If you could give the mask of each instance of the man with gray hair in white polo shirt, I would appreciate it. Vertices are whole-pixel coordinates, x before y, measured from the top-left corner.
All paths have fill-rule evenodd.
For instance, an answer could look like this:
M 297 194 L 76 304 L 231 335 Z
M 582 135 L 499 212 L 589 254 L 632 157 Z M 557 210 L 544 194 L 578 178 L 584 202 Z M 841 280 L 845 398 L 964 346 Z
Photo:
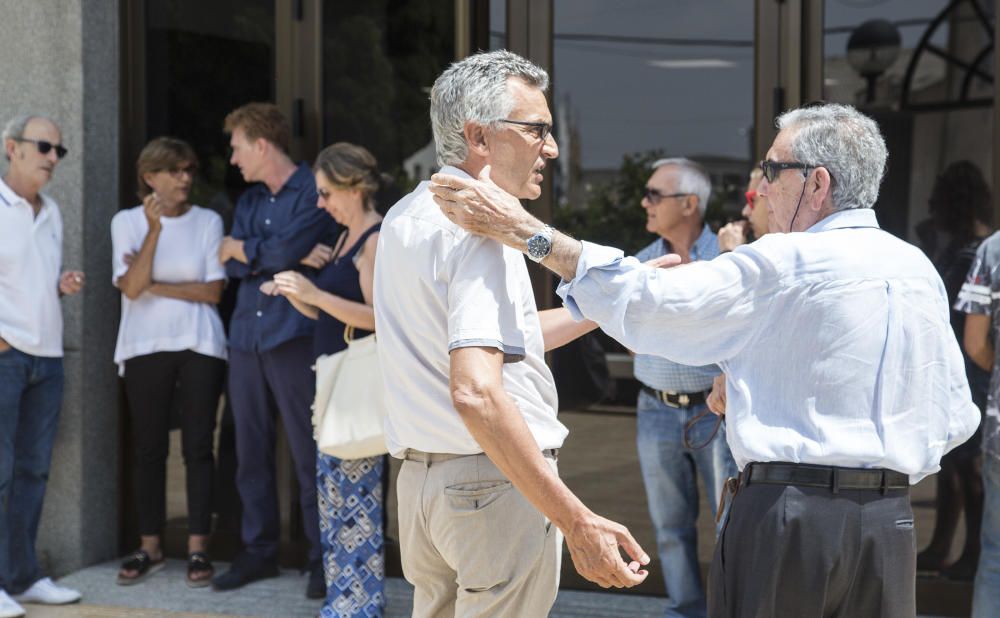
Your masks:
M 13 618 L 26 614 L 20 603 L 64 604 L 78 601 L 81 593 L 58 585 L 42 575 L 35 552 L 35 543 L 62 398 L 63 380 L 62 319 L 59 296 L 79 293 L 85 281 L 81 271 L 61 271 L 62 221 L 57 203 L 39 191 L 51 178 L 56 165 L 66 153 L 58 127 L 51 120 L 38 116 L 20 116 L 10 121 L 2 132 L 4 151 L 10 166 L 0 182 L 0 618 Z
M 624 527 L 592 513 L 557 477 L 557 453 L 568 431 L 557 419 L 557 393 L 543 354 L 594 328 L 592 322 L 575 323 L 565 309 L 538 312 L 523 255 L 496 242 L 468 234 L 441 214 L 425 181 L 389 211 L 380 235 L 375 277 L 374 306 L 387 405 L 386 436 L 391 455 L 404 459 L 397 484 L 403 574 L 415 587 L 413 616 L 546 616 L 556 597 L 563 533 L 578 572 L 605 587 L 630 587 L 645 580 L 648 557 Z M 545 94 L 549 78 L 541 68 L 504 50 L 475 55 L 453 64 L 437 79 L 431 93 L 431 115 L 438 160 L 449 174 L 489 178 L 523 200 L 540 196 L 543 168 L 558 155 Z M 550 237 L 541 227 L 532 244 L 543 253 Z M 621 559 L 620 546 L 633 558 L 630 564 Z

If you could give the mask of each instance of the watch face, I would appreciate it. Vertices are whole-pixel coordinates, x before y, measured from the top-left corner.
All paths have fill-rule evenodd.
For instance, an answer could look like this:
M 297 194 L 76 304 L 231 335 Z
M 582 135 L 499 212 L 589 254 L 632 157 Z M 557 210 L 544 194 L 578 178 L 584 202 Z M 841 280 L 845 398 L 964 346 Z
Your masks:
M 541 235 L 535 235 L 528 239 L 527 245 L 529 256 L 534 259 L 539 260 L 547 256 L 551 249 L 551 244 L 550 240 Z

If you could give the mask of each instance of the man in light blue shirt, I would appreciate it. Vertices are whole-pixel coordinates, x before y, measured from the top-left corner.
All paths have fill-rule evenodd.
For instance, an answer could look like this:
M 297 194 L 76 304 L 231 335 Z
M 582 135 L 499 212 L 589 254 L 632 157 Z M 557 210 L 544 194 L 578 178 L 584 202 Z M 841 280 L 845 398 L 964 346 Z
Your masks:
M 768 236 L 715 258 L 663 271 L 652 269 L 614 249 L 583 243 L 556 232 L 542 263 L 564 278 L 558 292 L 575 316 L 587 316 L 632 350 L 694 365 L 717 363 L 727 376 L 727 439 L 742 473 L 716 551 L 710 575 L 709 615 L 815 616 L 822 615 L 905 617 L 915 616 L 915 543 L 908 485 L 938 470 L 941 456 L 970 437 L 979 423 L 979 412 L 971 399 L 962 356 L 949 323 L 949 308 L 943 283 L 922 251 L 880 230 L 873 210 L 888 153 L 877 124 L 852 107 L 832 104 L 789 111 L 778 118 L 779 133 L 761 165 L 765 177 L 757 189 L 769 207 Z M 437 174 L 433 189 L 444 214 L 461 226 L 524 251 L 541 223 L 485 179 L 470 181 Z
M 714 377 L 721 372 L 717 365 L 690 366 L 650 354 L 636 354 L 634 362 L 635 376 L 642 385 L 637 404 L 637 447 L 649 509 L 657 539 L 659 563 L 668 596 L 666 617 L 705 617 L 706 601 L 700 573 L 696 525 L 699 505 L 696 472 L 701 474 L 713 513 L 726 480 L 737 472 L 727 444 L 722 420 L 707 411 L 706 399 Z M 679 255 L 683 263 L 714 259 L 719 253 L 717 237 L 704 222 L 704 213 L 711 194 L 711 178 L 700 165 L 684 157 L 656 160 L 641 203 L 647 214 L 646 230 L 658 235 L 657 239 L 635 256 L 642 263 L 671 253 Z

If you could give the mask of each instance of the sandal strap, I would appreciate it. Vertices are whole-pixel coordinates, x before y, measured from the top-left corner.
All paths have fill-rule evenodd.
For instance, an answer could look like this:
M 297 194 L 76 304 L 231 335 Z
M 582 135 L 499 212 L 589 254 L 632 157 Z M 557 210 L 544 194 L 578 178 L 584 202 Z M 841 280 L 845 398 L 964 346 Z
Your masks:
M 199 552 L 190 552 L 188 560 L 188 573 L 213 570 L 214 568 L 207 553 L 198 551 Z
M 151 558 L 148 553 L 140 549 L 131 554 L 130 558 L 123 562 L 121 566 L 122 570 L 133 571 L 137 571 L 141 573 L 145 572 L 152 563 Z

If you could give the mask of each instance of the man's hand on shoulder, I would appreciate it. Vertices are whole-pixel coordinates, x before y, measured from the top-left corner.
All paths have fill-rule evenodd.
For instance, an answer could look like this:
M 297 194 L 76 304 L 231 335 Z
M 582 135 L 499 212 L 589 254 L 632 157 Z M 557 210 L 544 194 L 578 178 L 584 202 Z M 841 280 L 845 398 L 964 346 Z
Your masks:
M 430 190 L 434 195 L 434 199 L 446 217 L 471 233 L 488 237 L 523 251 L 527 238 L 536 231 L 543 228 L 543 224 L 524 209 L 519 199 L 508 193 L 495 184 L 490 177 L 490 166 L 486 165 L 477 179 L 467 178 L 441 173 L 434 174 L 431 179 Z

